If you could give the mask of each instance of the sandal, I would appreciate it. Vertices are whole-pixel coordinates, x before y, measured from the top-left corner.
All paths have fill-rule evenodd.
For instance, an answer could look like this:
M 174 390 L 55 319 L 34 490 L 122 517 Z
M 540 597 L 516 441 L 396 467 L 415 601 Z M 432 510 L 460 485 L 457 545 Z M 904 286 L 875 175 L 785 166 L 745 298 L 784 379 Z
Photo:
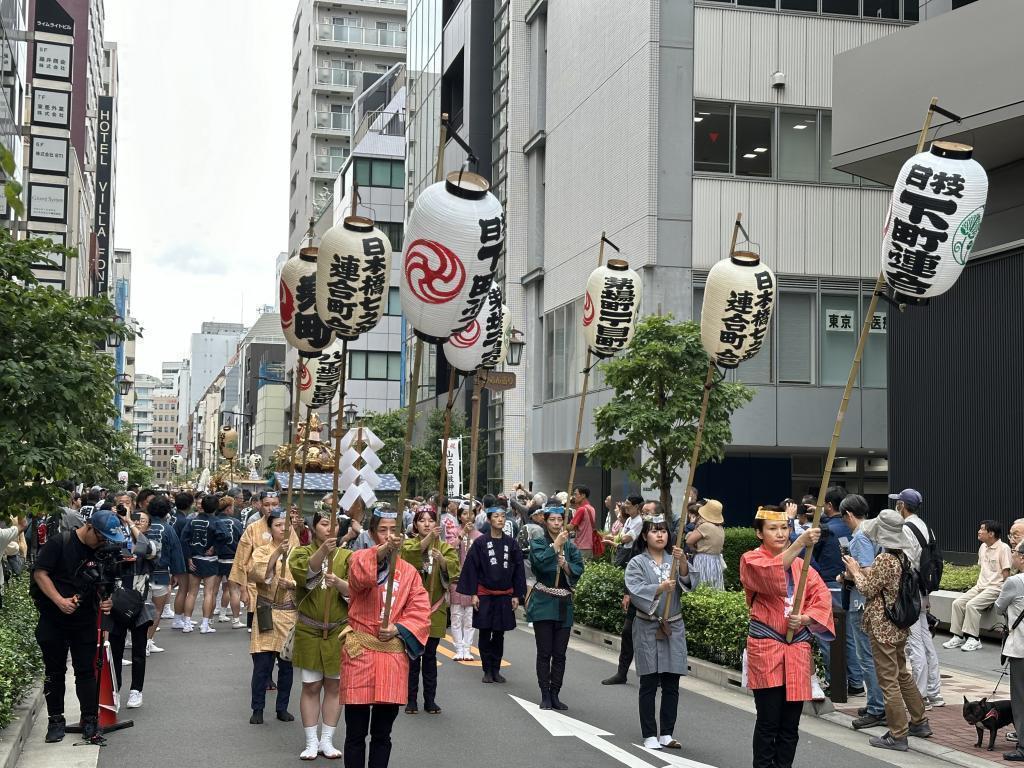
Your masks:
M 407 705 L 404 711 L 408 714 L 418 714 L 418 709 L 416 705 Z
M 436 703 L 432 703 L 424 706 L 425 711 L 430 714 L 440 714 L 442 710 Z
M 673 739 L 666 744 L 661 745 L 665 748 L 674 749 L 682 749 L 680 742 L 674 739 Z

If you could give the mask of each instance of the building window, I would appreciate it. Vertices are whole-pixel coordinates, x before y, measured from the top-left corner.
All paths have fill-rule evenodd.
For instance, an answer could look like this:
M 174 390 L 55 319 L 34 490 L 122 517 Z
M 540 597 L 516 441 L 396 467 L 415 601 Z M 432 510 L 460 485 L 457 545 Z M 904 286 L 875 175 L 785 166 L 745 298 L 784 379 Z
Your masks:
M 396 352 L 357 351 L 352 351 L 349 355 L 349 377 L 353 379 L 400 381 L 401 354 Z
M 900 20 L 901 8 L 903 12 L 902 18 L 907 21 L 917 21 L 919 12 L 919 0 L 703 0 L 707 2 L 722 3 L 747 8 L 829 14 L 844 16 L 858 16 L 886 20 Z M 958 0 L 954 0 L 953 5 L 954 10 L 958 7 Z
M 736 146 L 736 174 L 742 176 L 772 177 L 772 138 L 773 110 L 769 108 L 745 107 L 737 107 L 735 124 Z
M 355 158 L 355 180 L 357 185 L 365 187 L 370 186 L 385 188 L 395 188 L 400 189 L 404 188 L 404 161 L 396 160 L 361 158 Z
M 779 371 L 778 378 L 781 383 L 812 384 L 812 318 L 814 302 L 814 295 L 807 293 L 780 292 L 776 323 L 780 340 L 779 347 Z
M 386 314 L 390 316 L 400 316 L 402 312 L 400 300 L 400 291 L 398 287 L 389 287 L 387 306 L 386 310 Z
M 861 371 L 863 387 L 883 388 L 887 387 L 887 357 L 888 317 L 887 306 L 883 303 L 879 303 L 876 308 L 865 346 L 864 355 Z M 866 313 L 871 300 L 869 295 L 862 298 L 862 311 Z
M 576 301 L 565 305 L 549 312 L 544 318 L 545 336 L 545 348 L 544 392 L 546 401 L 574 395 L 579 391 L 580 370 L 582 366 L 582 335 L 578 330 L 578 320 L 577 307 L 581 302 Z
M 400 222 L 377 222 L 377 226 L 388 238 L 395 253 L 400 252 L 403 246 L 404 232 L 404 224 Z
M 822 385 L 844 386 L 848 378 L 850 363 L 854 356 L 858 342 L 859 328 L 857 295 L 830 294 L 822 293 L 819 314 L 819 332 L 821 369 L 820 380 Z
M 726 104 L 706 102 L 695 102 L 694 129 L 694 167 L 696 171 L 702 171 L 720 173 L 731 173 L 731 106 Z
M 780 179 L 817 182 L 819 169 L 818 156 L 818 123 L 816 111 L 781 109 L 778 136 L 779 142 L 778 175 Z

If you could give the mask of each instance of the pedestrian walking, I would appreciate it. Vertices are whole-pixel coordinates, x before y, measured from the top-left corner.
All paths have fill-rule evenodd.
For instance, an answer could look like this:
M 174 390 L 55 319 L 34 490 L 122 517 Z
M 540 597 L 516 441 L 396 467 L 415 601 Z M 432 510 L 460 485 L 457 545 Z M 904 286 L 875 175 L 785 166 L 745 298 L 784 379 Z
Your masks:
M 240 585 L 241 592 L 245 597 L 247 612 L 246 625 L 251 633 L 255 614 L 256 594 L 256 584 L 248 582 L 248 574 L 251 568 L 252 554 L 256 548 L 270 542 L 271 536 L 268 523 L 270 513 L 279 507 L 278 493 L 271 491 L 264 491 L 259 494 L 258 503 L 262 514 L 247 525 L 237 546 L 229 580 Z M 289 537 L 292 548 L 299 546 L 299 542 L 290 529 Z
M 625 582 L 631 604 L 636 610 L 632 631 L 638 674 L 640 678 L 639 703 L 639 716 L 644 747 L 650 749 L 681 749 L 681 744 L 672 736 L 677 716 L 680 676 L 687 675 L 687 655 L 685 631 L 681 610 L 682 591 L 689 591 L 694 585 L 685 554 L 679 546 L 668 549 L 670 534 L 668 523 L 663 515 L 657 515 L 644 523 L 638 542 L 639 551 L 626 567 Z M 659 715 L 655 716 L 655 702 L 659 686 L 661 690 L 661 703 Z
M 798 613 L 793 613 L 793 597 L 804 566 L 800 553 L 814 546 L 823 533 L 819 528 L 810 528 L 791 543 L 789 517 L 780 506 L 758 508 L 753 525 L 762 546 L 742 555 L 740 561 L 740 577 L 750 614 L 745 656 L 747 685 L 754 695 L 756 715 L 753 737 L 753 768 L 792 768 L 799 739 L 799 724 L 804 702 L 812 698 L 811 678 L 813 670 L 812 636 L 821 636 L 828 641 L 834 637 L 831 595 L 820 576 L 814 570 L 808 571 L 803 601 Z M 793 631 L 792 642 L 787 640 L 787 631 Z
M 450 582 L 449 593 L 451 612 L 451 631 L 455 647 L 455 660 L 473 661 L 472 647 L 475 643 L 475 630 L 473 626 L 473 607 L 472 598 L 457 592 L 458 580 Z M 448 539 L 449 546 L 455 546 L 458 552 L 460 573 L 463 569 L 466 558 L 473 542 L 482 535 L 476 528 L 474 523 L 475 515 L 470 504 L 464 501 L 459 508 L 459 522 L 461 527 L 455 540 Z
M 698 510 L 695 529 L 686 535 L 685 542 L 694 553 L 693 568 L 700 584 L 719 590 L 725 590 L 724 578 L 725 562 L 722 554 L 725 539 L 723 509 L 721 502 L 713 499 L 707 499 Z
M 441 710 L 437 703 L 437 649 L 440 639 L 444 637 L 449 620 L 447 595 L 450 583 L 458 578 L 460 566 L 458 552 L 445 541 L 434 507 L 425 505 L 418 508 L 414 513 L 413 524 L 414 536 L 403 541 L 401 557 L 417 570 L 430 600 L 430 631 L 421 656 L 410 660 L 407 701 L 405 711 L 409 714 L 417 714 L 420 675 L 422 670 L 424 709 L 429 714 L 440 714 Z
M 563 686 L 566 663 L 566 652 L 573 622 L 573 590 L 584 569 L 583 557 L 564 528 L 565 510 L 562 506 L 550 506 L 544 510 L 543 519 L 546 530 L 544 537 L 530 539 L 529 560 L 536 581 L 526 605 L 527 620 L 533 624 L 537 652 L 536 667 L 541 697 L 540 709 L 569 709 L 558 697 Z
M 288 524 L 284 510 L 278 506 L 269 515 L 270 542 L 255 549 L 252 555 L 248 578 L 256 587 L 256 616 L 250 641 L 250 652 L 253 662 L 253 671 L 251 681 L 251 711 L 250 724 L 262 724 L 267 689 L 271 680 L 275 660 L 278 667 L 276 709 L 277 720 L 288 722 L 295 720 L 288 710 L 293 676 L 293 666 L 291 661 L 280 658 L 280 652 L 296 621 L 295 584 L 286 566 L 290 547 Z
M 172 578 L 179 579 L 184 582 L 187 578 L 187 571 L 179 540 L 169 519 L 173 505 L 166 496 L 160 496 L 152 501 L 146 509 L 150 520 L 146 535 L 156 546 L 159 554 L 154 562 L 149 584 L 150 592 L 156 611 L 156 615 L 149 629 L 146 647 L 147 654 L 161 653 L 165 650 L 156 644 L 155 637 L 161 619 L 165 617 L 173 618 L 174 614 L 170 604 L 170 594 Z
M 222 591 L 219 621 L 223 623 L 231 622 L 234 629 L 242 626 L 240 610 L 241 587 L 229 579 L 239 541 L 244 533 L 244 526 L 235 511 L 235 506 L 238 502 L 235 496 L 226 495 L 220 500 L 217 519 L 221 535 L 215 548 L 217 559 L 219 581 Z
M 500 667 L 504 649 L 504 632 L 516 629 L 515 611 L 525 598 L 526 586 L 523 553 L 513 537 L 505 532 L 505 513 L 499 506 L 487 509 L 489 531 L 477 539 L 472 545 L 459 578 L 458 591 L 472 599 L 474 608 L 473 625 L 480 633 L 479 647 L 483 669 L 482 683 L 506 683 Z
M 975 586 L 953 601 L 950 628 L 953 638 L 943 643 L 943 647 L 949 649 L 959 648 L 966 652 L 978 650 L 982 647 L 980 636 L 981 613 L 988 609 L 998 597 L 1012 565 L 1009 545 L 1001 540 L 1002 527 L 995 520 L 983 520 L 979 526 L 977 537 L 980 544 L 978 556 L 979 574 Z
M 368 528 L 377 545 L 353 553 L 348 562 L 349 613 L 347 626 L 342 633 L 342 679 L 340 699 L 345 708 L 346 735 L 344 749 L 345 768 L 387 768 L 391 751 L 391 731 L 400 706 L 406 703 L 408 691 L 409 659 L 421 655 L 430 630 L 430 599 L 414 567 L 396 556 L 402 546 L 397 513 L 386 505 L 378 505 L 374 510 Z M 383 625 L 389 583 L 389 564 L 393 555 L 396 559 L 388 623 Z
M 202 619 L 199 632 L 206 635 L 217 631 L 210 624 L 215 607 L 220 579 L 216 551 L 225 539 L 221 523 L 216 517 L 220 501 L 214 494 L 202 498 L 200 514 L 185 523 L 182 533 L 189 576 L 188 589 L 184 609 L 184 621 L 181 629 L 183 633 L 190 633 L 195 629 L 191 619 L 201 584 L 203 588 Z
M 907 668 L 905 650 L 910 628 L 899 627 L 894 621 L 892 609 L 901 598 L 905 573 L 914 569 L 905 551 L 908 546 L 901 515 L 894 510 L 886 509 L 877 518 L 863 522 L 864 533 L 882 550 L 869 568 L 862 568 L 854 557 L 844 556 L 844 562 L 857 588 L 867 600 L 862 625 L 870 637 L 877 678 L 883 694 L 888 731 L 882 737 L 872 737 L 869 742 L 873 747 L 901 751 L 909 750 L 908 735 L 925 738 L 932 735 L 921 694 Z M 915 578 L 912 587 L 918 588 Z
M 292 549 L 288 559 L 288 567 L 296 586 L 295 597 L 297 608 L 292 657 L 293 668 L 298 671 L 302 685 L 300 713 L 305 735 L 305 747 L 300 754 L 301 760 L 315 760 L 319 754 L 331 760 L 343 756 L 332 741 L 340 716 L 340 633 L 349 613 L 345 599 L 348 594 L 347 573 L 350 550 L 339 548 L 329 512 L 317 512 L 313 514 L 312 543 Z

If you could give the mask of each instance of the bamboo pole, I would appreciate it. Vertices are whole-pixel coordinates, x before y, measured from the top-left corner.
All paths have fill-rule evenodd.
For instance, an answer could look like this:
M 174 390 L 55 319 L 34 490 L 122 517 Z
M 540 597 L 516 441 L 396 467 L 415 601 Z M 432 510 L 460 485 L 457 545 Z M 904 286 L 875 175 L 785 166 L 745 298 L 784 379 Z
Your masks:
M 400 505 L 404 503 L 408 489 L 413 431 L 417 407 L 417 392 L 423 347 L 423 340 L 417 336 L 415 341 L 413 373 L 409 400 L 402 473 L 398 506 L 399 520 L 402 513 Z M 387 627 L 390 622 L 395 574 L 399 551 L 391 553 L 384 608 L 380 627 Z M 439 133 L 438 154 L 435 169 L 435 183 L 443 180 L 444 156 L 444 149 L 447 138 L 447 113 L 442 113 Z
M 289 512 L 292 504 L 293 493 L 295 458 L 297 445 L 296 440 L 296 436 L 299 414 L 299 400 L 297 392 L 292 395 L 293 399 L 292 406 L 292 417 L 291 421 L 292 429 L 292 433 L 290 441 L 289 462 L 289 475 L 286 507 Z M 300 367 L 301 363 L 297 361 L 295 370 L 294 379 L 297 387 L 300 376 Z
M 339 383 L 339 406 L 335 416 L 333 473 L 332 484 L 331 519 L 329 537 L 335 537 L 338 523 L 339 489 L 341 442 L 343 434 L 343 419 L 347 370 L 347 340 L 342 340 L 342 354 L 341 375 Z M 322 639 L 327 640 L 329 633 L 327 627 L 331 602 L 335 599 L 335 595 L 331 595 L 325 599 L 322 633 Z M 333 551 L 327 561 L 324 585 L 326 585 L 326 573 L 332 572 L 335 554 Z
M 856 350 L 837 416 L 826 459 L 811 527 L 815 528 L 819 527 L 825 501 L 825 497 L 831 478 L 836 453 L 851 393 L 859 373 L 865 347 L 874 313 L 877 307 L 879 296 L 885 287 L 885 275 L 883 270 L 878 276 L 862 326 Z M 799 615 L 802 610 L 804 596 L 811 558 L 805 555 L 798 585 L 794 594 L 793 613 Z M 919 137 L 915 155 L 923 151 L 933 114 L 933 108 L 937 105 L 938 97 L 933 97 L 928 108 Z M 787 641 L 791 643 L 794 633 L 790 628 L 787 632 Z
M 306 415 L 306 427 L 303 445 L 303 460 L 300 479 L 300 493 L 299 504 L 301 510 L 302 498 L 300 497 L 304 496 L 308 457 L 308 452 L 310 433 L 310 423 L 313 410 L 312 406 L 307 406 Z M 289 503 L 288 514 L 291 515 L 291 505 Z
M 474 385 L 472 397 L 471 422 L 471 455 L 469 481 L 469 493 L 471 505 L 475 502 L 477 487 L 477 467 L 479 444 L 479 429 L 481 402 L 481 393 L 486 377 L 486 371 L 478 370 L 474 376 Z
M 451 418 L 454 402 L 457 373 L 455 368 L 451 365 L 450 370 L 448 393 L 445 414 L 439 478 L 438 495 L 438 512 L 440 516 L 440 506 L 442 496 L 446 495 L 447 465 L 447 459 L 451 426 Z

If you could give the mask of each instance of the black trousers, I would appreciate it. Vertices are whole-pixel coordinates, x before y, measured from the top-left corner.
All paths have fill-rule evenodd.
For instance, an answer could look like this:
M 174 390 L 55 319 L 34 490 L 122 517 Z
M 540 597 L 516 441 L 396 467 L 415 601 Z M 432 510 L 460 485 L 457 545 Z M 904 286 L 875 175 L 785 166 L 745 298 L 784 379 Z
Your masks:
M 639 714 L 643 739 L 661 735 L 672 735 L 676 721 L 679 696 L 679 681 L 680 675 L 668 673 L 654 673 L 640 676 L 639 707 Z M 661 689 L 660 726 L 655 717 L 655 700 L 659 685 Z
M 567 626 L 563 627 L 560 622 L 552 620 L 534 621 L 534 629 L 537 652 L 536 667 L 538 682 L 541 692 L 552 691 L 558 693 L 562 687 L 566 663 L 566 651 L 572 628 Z
M 388 767 L 391 750 L 391 731 L 399 710 L 399 704 L 352 705 L 347 703 L 344 708 L 346 735 L 344 745 L 344 768 L 384 768 Z M 366 741 L 367 733 L 370 737 L 368 764 Z
M 786 701 L 786 690 L 784 686 L 753 690 L 756 708 L 756 719 L 753 737 L 753 768 L 791 768 L 799 739 L 798 727 L 803 707 L 803 701 L 792 702 Z
M 84 622 L 75 623 L 56 621 L 40 615 L 35 634 L 44 661 L 44 693 L 49 717 L 59 716 L 64 714 L 65 680 L 68 655 L 70 651 L 75 677 L 75 687 L 82 718 L 98 716 L 97 685 L 95 670 L 95 657 L 97 649 L 97 630 L 95 624 Z
M 418 701 L 419 678 L 422 667 L 424 698 L 425 705 L 436 703 L 437 677 L 437 650 L 440 638 L 430 637 L 427 641 L 423 655 L 415 660 L 411 660 L 408 679 L 408 704 L 414 707 Z
M 636 608 L 631 603 L 627 610 L 623 629 L 620 638 L 620 652 L 617 672 L 619 676 L 624 677 L 626 676 L 634 658 L 634 650 L 632 634 L 633 623 L 636 615 Z
M 504 631 L 484 629 L 480 629 L 478 646 L 480 651 L 482 667 L 484 671 L 496 674 L 500 671 L 500 667 L 504 645 Z
M 279 658 L 276 652 L 267 651 L 251 654 L 253 661 L 253 670 L 251 684 L 251 710 L 263 710 L 265 706 L 266 694 L 266 689 L 271 679 L 275 660 L 277 660 L 278 668 L 276 711 L 282 712 L 288 709 L 293 678 L 293 666 L 291 662 Z
M 132 644 L 131 655 L 131 681 L 130 690 L 142 691 L 145 677 L 147 656 L 146 658 L 147 634 L 152 622 L 147 622 L 142 625 L 133 627 L 131 631 Z M 127 627 L 115 624 L 109 632 L 108 638 L 110 643 L 117 685 L 119 691 L 122 685 L 122 662 L 128 631 Z

